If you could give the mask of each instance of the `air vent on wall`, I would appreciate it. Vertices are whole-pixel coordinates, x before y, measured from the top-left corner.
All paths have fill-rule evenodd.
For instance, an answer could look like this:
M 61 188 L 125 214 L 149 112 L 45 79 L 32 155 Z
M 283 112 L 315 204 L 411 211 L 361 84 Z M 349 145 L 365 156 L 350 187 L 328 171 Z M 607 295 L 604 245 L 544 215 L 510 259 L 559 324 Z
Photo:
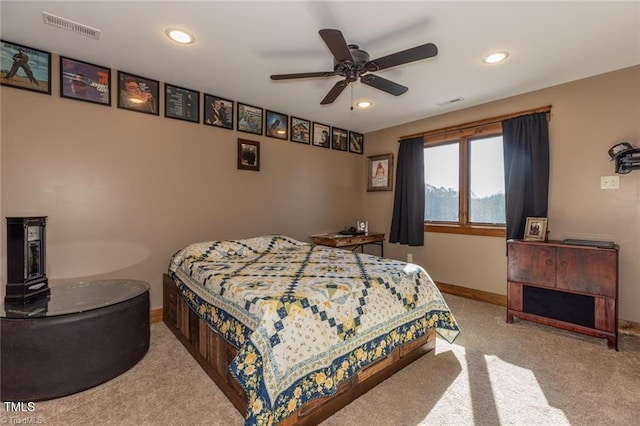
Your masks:
M 43 11 L 43 17 L 44 23 L 50 25 L 67 30 L 71 31 L 84 36 L 99 40 L 101 34 L 100 30 L 75 22 L 69 20 L 64 18 L 53 15 Z

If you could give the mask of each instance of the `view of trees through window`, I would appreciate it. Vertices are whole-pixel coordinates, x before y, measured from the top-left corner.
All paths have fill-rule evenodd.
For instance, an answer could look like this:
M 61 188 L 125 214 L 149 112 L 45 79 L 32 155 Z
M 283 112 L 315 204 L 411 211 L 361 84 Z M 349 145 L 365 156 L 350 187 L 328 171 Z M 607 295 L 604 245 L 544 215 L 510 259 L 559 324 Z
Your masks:
M 439 145 L 425 147 L 425 209 L 424 216 L 425 222 L 444 222 L 458 224 L 505 224 L 505 205 L 504 172 L 501 135 L 482 138 L 470 139 Z M 463 144 L 467 144 L 464 148 L 468 153 L 467 157 L 459 155 Z M 461 169 L 467 171 L 462 176 L 468 177 L 465 183 L 461 178 Z M 462 223 L 461 216 L 467 216 L 467 223 Z M 461 205 L 461 198 L 467 201 L 467 205 Z M 461 185 L 465 197 L 461 197 Z

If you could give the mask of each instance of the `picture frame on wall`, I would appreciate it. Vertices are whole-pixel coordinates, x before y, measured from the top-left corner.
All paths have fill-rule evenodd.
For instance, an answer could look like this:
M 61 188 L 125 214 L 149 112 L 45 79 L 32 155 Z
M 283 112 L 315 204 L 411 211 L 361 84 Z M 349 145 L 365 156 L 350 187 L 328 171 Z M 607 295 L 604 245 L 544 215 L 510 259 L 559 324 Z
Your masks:
M 118 71 L 118 108 L 155 115 L 159 115 L 159 81 L 121 71 Z
M 349 152 L 351 152 L 359 154 L 363 154 L 364 137 L 363 134 L 351 131 L 349 131 Z
M 279 139 L 288 140 L 288 115 L 283 114 L 268 110 L 266 112 L 266 136 L 275 138 Z
M 204 93 L 204 111 L 203 124 L 233 130 L 234 122 L 234 101 L 217 96 Z
M 305 144 L 310 144 L 311 122 L 308 120 L 292 116 L 290 126 L 290 137 L 292 142 L 304 143 Z
M 257 141 L 252 141 L 238 138 L 237 168 L 243 170 L 260 171 L 260 143 Z
M 181 87 L 166 83 L 165 84 L 165 110 L 164 108 L 165 117 L 170 118 L 183 120 L 191 122 L 199 123 L 200 116 L 199 112 L 200 100 L 200 92 Z
M 60 97 L 93 103 L 106 106 L 111 106 L 111 69 L 109 68 L 61 56 L 60 59 Z
M 391 191 L 393 183 L 393 153 L 385 154 L 368 157 L 368 165 L 367 169 L 368 173 L 368 184 L 367 191 Z
M 5 86 L 47 94 L 51 95 L 51 54 L 45 51 L 26 46 L 3 40 L 0 40 L 0 84 Z
M 260 135 L 263 135 L 263 109 L 258 107 L 238 102 L 237 111 L 237 115 L 238 119 L 237 128 L 238 131 Z
M 330 126 L 315 122 L 313 124 L 313 136 L 312 145 L 325 148 L 330 148 L 331 140 L 331 130 Z
M 347 148 L 348 136 L 348 131 L 340 128 L 332 127 L 332 149 L 337 150 L 343 151 L 347 151 L 348 147 Z
M 547 227 L 547 218 L 543 217 L 527 217 L 526 220 L 524 235 L 524 240 L 531 241 L 546 241 Z

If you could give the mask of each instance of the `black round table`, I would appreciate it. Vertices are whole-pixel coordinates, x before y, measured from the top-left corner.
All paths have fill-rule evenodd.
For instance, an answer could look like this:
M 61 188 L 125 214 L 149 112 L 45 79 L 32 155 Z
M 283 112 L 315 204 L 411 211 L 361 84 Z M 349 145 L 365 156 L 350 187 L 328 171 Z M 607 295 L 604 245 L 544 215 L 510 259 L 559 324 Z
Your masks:
M 26 305 L 4 304 L 0 312 L 0 345 L 1 349 L 0 394 L 1 401 L 38 401 L 52 399 L 81 391 L 103 383 L 125 372 L 143 358 L 149 347 L 149 285 L 142 280 L 111 280 L 89 281 L 52 287 L 50 296 Z

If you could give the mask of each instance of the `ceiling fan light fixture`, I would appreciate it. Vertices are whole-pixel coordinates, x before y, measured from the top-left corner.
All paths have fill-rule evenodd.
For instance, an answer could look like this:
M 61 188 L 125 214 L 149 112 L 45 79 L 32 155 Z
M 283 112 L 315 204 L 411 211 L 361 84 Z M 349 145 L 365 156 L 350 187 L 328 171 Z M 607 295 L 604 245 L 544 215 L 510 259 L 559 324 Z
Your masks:
M 190 33 L 180 29 L 174 28 L 166 28 L 165 34 L 173 41 L 180 44 L 190 44 L 195 42 L 195 37 Z
M 486 56 L 482 59 L 482 62 L 488 64 L 494 64 L 502 62 L 509 56 L 509 52 L 505 51 L 501 51 L 499 52 L 495 52 L 490 54 Z
M 374 104 L 370 101 L 366 100 L 362 100 L 355 103 L 358 108 L 365 109 L 369 108 Z

